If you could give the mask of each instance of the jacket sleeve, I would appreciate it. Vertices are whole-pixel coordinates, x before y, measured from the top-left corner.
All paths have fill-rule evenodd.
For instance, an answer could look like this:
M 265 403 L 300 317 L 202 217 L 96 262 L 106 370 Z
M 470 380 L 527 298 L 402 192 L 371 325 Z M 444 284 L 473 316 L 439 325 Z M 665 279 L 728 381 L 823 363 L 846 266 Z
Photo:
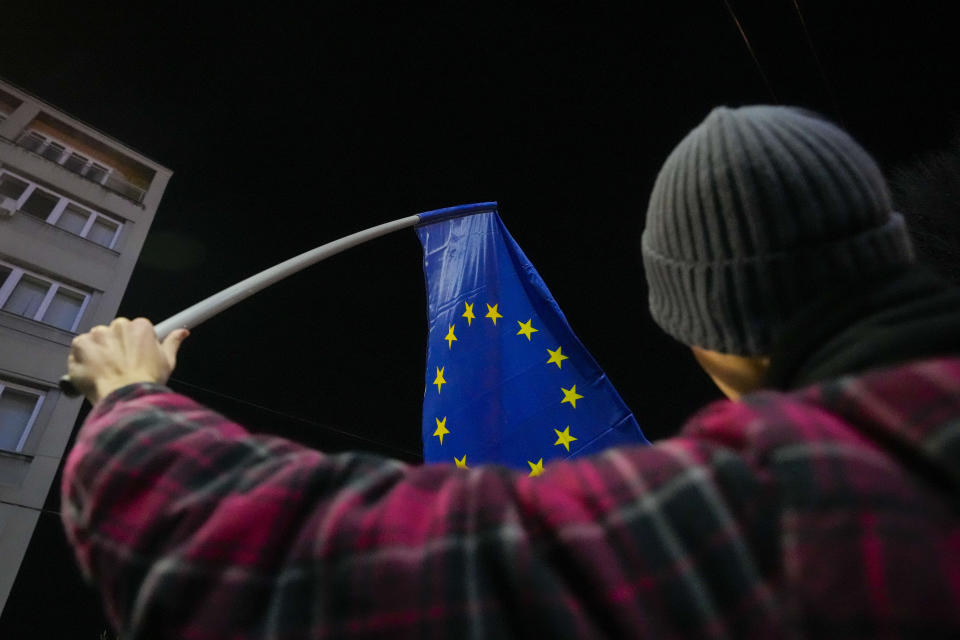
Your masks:
M 423 636 L 507 637 L 530 633 L 580 637 L 692 634 L 748 621 L 750 628 L 770 622 L 756 596 L 764 582 L 749 558 L 749 538 L 725 494 L 754 481 L 737 460 L 710 446 L 681 438 L 651 447 L 615 450 L 582 461 L 552 465 L 538 478 L 492 466 L 463 470 L 450 465 L 411 466 L 368 454 L 326 455 L 280 438 L 253 435 L 215 413 L 159 385 L 139 384 L 117 390 L 94 407 L 69 455 L 63 477 L 63 520 L 81 569 L 100 588 L 108 614 L 123 637 L 200 638 Z

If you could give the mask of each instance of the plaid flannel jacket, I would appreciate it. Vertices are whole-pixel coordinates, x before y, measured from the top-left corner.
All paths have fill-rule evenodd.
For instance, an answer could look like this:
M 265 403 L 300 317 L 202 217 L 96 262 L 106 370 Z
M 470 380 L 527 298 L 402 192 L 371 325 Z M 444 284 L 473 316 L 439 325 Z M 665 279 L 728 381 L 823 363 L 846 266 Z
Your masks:
M 409 466 L 368 454 L 325 455 L 277 437 L 255 436 L 196 403 L 159 385 L 139 384 L 118 390 L 96 406 L 79 434 L 63 474 L 63 519 L 81 568 L 101 589 L 108 613 L 125 639 L 404 637 L 446 638 L 567 637 L 667 638 L 856 637 L 960 637 L 960 359 L 940 358 L 848 376 L 789 393 L 763 391 L 710 405 L 692 417 L 680 435 L 648 447 L 615 449 L 584 460 L 555 463 L 537 478 L 496 467 Z

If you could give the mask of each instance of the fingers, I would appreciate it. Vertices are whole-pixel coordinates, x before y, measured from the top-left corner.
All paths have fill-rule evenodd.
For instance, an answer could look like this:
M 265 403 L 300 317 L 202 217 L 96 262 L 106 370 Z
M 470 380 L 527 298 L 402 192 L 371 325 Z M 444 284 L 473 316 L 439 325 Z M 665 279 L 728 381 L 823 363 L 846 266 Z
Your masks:
M 166 337 L 161 345 L 161 347 L 170 364 L 171 368 L 175 367 L 177 353 L 184 340 L 191 334 L 187 329 L 181 329 L 170 334 Z
M 110 345 L 125 347 L 129 349 L 133 344 L 156 341 L 155 333 L 151 322 L 145 318 L 138 318 L 133 320 L 123 317 L 117 317 L 108 325 L 98 325 L 93 327 L 86 333 L 75 336 L 72 341 L 70 353 L 68 357 L 68 365 L 82 363 L 89 359 L 89 355 L 92 349 L 101 348 L 106 348 Z
M 103 325 L 99 325 L 90 329 L 90 331 L 86 334 L 81 335 L 77 337 L 77 342 L 82 343 L 86 340 L 90 340 L 98 344 L 104 344 L 107 340 L 110 333 L 110 328 Z
M 71 347 L 67 360 L 67 372 L 75 388 L 87 398 L 91 398 L 95 387 L 93 379 L 87 375 L 87 363 L 89 359 L 89 352 L 91 348 L 95 348 L 96 335 L 101 338 L 107 327 L 100 326 L 93 328 L 98 330 L 79 335 L 72 340 Z
M 89 334 L 81 334 L 74 337 L 71 342 L 71 348 L 68 357 L 68 364 L 78 363 L 83 361 L 81 350 L 83 342 Z

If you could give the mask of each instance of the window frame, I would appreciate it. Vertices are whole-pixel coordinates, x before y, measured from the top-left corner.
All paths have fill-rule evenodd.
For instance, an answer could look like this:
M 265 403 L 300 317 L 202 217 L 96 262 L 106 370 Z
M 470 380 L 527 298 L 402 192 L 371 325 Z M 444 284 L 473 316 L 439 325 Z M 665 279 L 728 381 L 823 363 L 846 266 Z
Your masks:
M 46 146 L 48 139 L 47 137 L 33 130 L 28 130 L 23 133 L 18 140 L 18 143 L 32 153 L 38 153 Z M 24 145 L 24 141 L 31 138 L 39 139 L 39 143 L 35 149 L 31 149 Z
M 109 177 L 114 172 L 114 168 L 101 162 L 96 161 L 87 154 L 82 152 L 61 140 L 48 134 L 29 128 L 22 134 L 21 139 L 32 136 L 42 139 L 41 145 L 32 152 L 37 154 L 63 167 L 69 158 L 74 154 L 87 160 L 80 172 L 66 169 L 72 173 L 84 177 L 97 184 L 104 185 Z M 52 144 L 63 148 L 59 160 L 54 160 L 43 155 L 44 151 Z M 86 175 L 88 171 L 94 164 L 105 170 L 102 180 L 96 180 Z
M 17 443 L 16 448 L 12 450 L 0 448 L 0 452 L 22 453 L 30 434 L 39 414 L 47 395 L 46 391 L 11 382 L 0 377 L 0 396 L 2 396 L 4 391 L 7 387 L 23 392 L 27 393 L 36 397 L 33 410 L 21 435 Z
M 43 146 L 38 149 L 36 153 L 49 160 L 59 165 L 63 165 L 64 159 L 68 152 L 68 148 L 63 144 L 55 140 L 47 138 Z M 44 154 L 54 148 L 59 150 L 58 155 L 56 159 Z
M 63 161 L 63 166 L 74 173 L 82 174 L 85 169 L 90 165 L 91 159 L 87 156 L 76 151 L 71 151 Z M 74 157 L 76 157 L 82 161 L 80 171 L 75 171 L 67 166 L 67 163 Z
M 43 193 L 55 198 L 59 201 L 43 221 L 50 225 L 55 226 L 63 212 L 68 206 L 72 205 L 89 214 L 83 228 L 79 233 L 74 233 L 61 227 L 56 227 L 63 231 L 82 238 L 87 239 L 90 230 L 93 226 L 97 216 L 102 217 L 109 223 L 117 226 L 113 237 L 108 245 L 104 245 L 91 241 L 99 246 L 113 250 L 119 238 L 124 225 L 122 221 L 118 220 L 77 202 L 50 189 L 43 187 L 19 174 L 4 168 L 0 170 L 0 179 L 6 174 L 19 181 L 26 183 L 27 187 L 16 201 L 15 210 L 20 211 L 23 205 L 33 194 L 38 189 Z M 31 214 L 27 214 L 39 220 L 40 218 Z
M 60 330 L 76 333 L 80 322 L 91 299 L 91 294 L 46 276 L 0 259 L 0 265 L 10 269 L 11 271 L 4 281 L 0 282 L 0 311 L 45 324 Z M 32 317 L 3 309 L 24 274 L 48 284 L 48 288 L 37 310 Z M 82 297 L 82 302 L 70 329 L 64 329 L 42 319 L 57 293 L 62 288 L 68 292 Z
M 92 181 L 104 186 L 114 170 L 112 167 L 101 163 L 91 159 L 88 164 L 84 169 L 83 175 Z M 102 180 L 96 180 L 87 175 L 91 168 L 95 167 L 103 170 L 103 176 Z

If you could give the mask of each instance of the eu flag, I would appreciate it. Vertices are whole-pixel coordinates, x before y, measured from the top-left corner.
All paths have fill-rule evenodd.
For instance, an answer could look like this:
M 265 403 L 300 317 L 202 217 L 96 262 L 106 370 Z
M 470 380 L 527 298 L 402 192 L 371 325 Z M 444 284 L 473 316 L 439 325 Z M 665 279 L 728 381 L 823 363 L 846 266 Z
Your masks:
M 422 213 L 416 229 L 424 250 L 424 266 L 428 295 L 428 347 L 422 424 L 425 462 L 456 462 L 459 467 L 498 462 L 538 475 L 550 459 L 586 455 L 619 444 L 648 443 L 635 419 L 595 360 L 575 335 L 542 279 L 503 225 L 495 203 L 481 203 Z

